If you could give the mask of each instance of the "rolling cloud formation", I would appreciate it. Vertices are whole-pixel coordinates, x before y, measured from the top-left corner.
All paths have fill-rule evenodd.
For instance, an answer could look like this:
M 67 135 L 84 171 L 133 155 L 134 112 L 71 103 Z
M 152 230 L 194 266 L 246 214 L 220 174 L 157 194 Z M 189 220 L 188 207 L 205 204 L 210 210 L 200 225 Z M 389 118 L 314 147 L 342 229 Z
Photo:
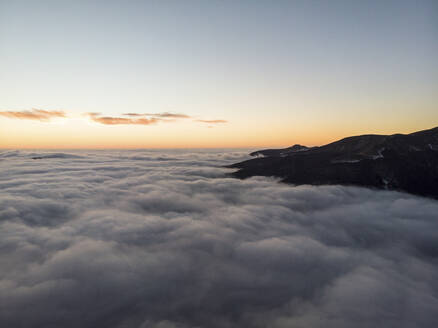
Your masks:
M 2 151 L 0 155 L 0 327 L 161 327 L 437 327 L 438 320 L 438 202 L 401 193 L 340 186 L 288 186 L 266 178 L 253 178 L 243 181 L 227 177 L 228 170 L 219 166 L 245 159 L 248 151 L 102 151 L 48 152 Z

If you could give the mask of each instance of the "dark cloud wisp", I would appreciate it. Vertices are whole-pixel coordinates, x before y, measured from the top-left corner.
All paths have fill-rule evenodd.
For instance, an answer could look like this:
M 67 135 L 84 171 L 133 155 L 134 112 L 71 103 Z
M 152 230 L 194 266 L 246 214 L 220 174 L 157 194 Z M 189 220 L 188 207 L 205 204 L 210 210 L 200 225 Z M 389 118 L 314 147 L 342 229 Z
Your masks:
M 184 119 L 191 118 L 191 116 L 185 114 L 179 113 L 165 112 L 161 112 L 163 113 L 157 113 L 145 114 L 150 116 L 155 117 L 171 119 Z
M 73 151 L 66 153 L 7 151 L 0 153 L 0 288 L 0 327 L 107 327 L 111 328 L 180 327 L 432 327 L 438 326 L 438 202 L 401 193 L 340 186 L 288 186 L 266 178 L 252 178 L 244 181 L 228 178 L 224 165 L 246 159 L 248 151 Z

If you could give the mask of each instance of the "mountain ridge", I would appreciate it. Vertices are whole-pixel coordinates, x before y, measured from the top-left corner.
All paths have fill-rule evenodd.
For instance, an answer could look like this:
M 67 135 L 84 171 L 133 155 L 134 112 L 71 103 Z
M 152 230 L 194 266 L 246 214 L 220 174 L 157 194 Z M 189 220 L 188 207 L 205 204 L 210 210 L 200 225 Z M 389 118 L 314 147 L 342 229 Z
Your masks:
M 294 184 L 310 184 L 314 185 L 333 184 L 352 185 L 402 191 L 423 196 L 438 198 L 438 127 L 430 129 L 419 131 L 408 134 L 399 134 L 385 135 L 369 134 L 347 137 L 325 145 L 314 147 L 309 147 L 297 145 L 282 149 L 267 149 L 254 152 L 250 154 L 256 158 L 231 165 L 227 167 L 239 169 L 231 175 L 238 178 L 247 178 L 253 176 L 271 176 L 280 178 L 284 182 Z

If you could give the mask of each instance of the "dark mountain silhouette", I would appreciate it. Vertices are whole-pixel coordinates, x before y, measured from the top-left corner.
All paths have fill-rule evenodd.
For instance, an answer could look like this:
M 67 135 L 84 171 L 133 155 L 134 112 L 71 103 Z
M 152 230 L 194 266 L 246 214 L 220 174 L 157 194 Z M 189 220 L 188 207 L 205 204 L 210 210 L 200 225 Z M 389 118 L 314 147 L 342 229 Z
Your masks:
M 245 178 L 253 176 L 272 176 L 281 178 L 283 182 L 295 184 L 311 184 L 315 185 L 332 184 L 353 185 L 398 190 L 429 197 L 438 198 L 438 127 L 409 134 L 379 135 L 365 135 L 349 137 L 340 140 L 320 147 L 308 147 L 297 145 L 283 149 L 268 149 L 250 153 L 257 158 L 234 164 L 228 167 L 239 168 L 232 175 L 239 178 Z
M 311 148 L 297 144 L 296 145 L 283 149 L 269 149 L 258 151 L 256 151 L 249 154 L 252 156 L 283 156 L 288 155 L 288 154 L 297 152 L 306 151 L 315 147 Z

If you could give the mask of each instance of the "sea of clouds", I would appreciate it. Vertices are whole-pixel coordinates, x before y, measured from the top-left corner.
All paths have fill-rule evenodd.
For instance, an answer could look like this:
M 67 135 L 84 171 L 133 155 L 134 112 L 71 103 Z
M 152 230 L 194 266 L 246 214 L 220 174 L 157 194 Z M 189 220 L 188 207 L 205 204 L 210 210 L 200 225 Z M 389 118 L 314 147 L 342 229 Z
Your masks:
M 438 327 L 438 201 L 396 192 L 337 186 L 289 186 L 269 178 L 234 179 L 227 176 L 232 170 L 221 167 L 247 158 L 247 150 L 137 151 L 0 151 L 0 327 L 75 327 L 135 328 L 214 327 Z

